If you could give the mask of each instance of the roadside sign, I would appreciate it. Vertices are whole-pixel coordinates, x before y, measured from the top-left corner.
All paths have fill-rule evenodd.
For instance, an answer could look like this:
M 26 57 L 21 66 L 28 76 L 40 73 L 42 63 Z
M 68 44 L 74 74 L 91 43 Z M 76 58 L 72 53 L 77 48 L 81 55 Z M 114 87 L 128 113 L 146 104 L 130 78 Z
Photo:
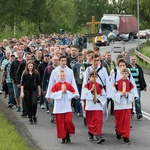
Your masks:
M 111 60 L 115 62 L 116 64 L 116 58 L 119 54 L 123 54 L 125 51 L 125 44 L 122 42 L 113 42 L 115 43 L 111 44 Z

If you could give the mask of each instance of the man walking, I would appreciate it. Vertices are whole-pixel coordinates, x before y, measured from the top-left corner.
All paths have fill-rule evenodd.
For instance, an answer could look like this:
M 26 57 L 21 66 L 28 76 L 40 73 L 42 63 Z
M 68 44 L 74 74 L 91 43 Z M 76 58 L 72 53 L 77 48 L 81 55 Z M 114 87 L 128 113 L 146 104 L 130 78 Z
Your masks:
M 137 118 L 137 119 L 141 119 L 143 116 L 142 117 L 141 106 L 141 101 L 140 96 L 141 98 L 141 92 L 142 90 L 146 91 L 147 89 L 147 85 L 145 81 L 143 71 L 141 67 L 137 64 L 136 63 L 136 57 L 134 56 L 130 56 L 130 63 L 127 67 L 129 68 L 134 79 L 136 84 L 137 89 L 139 96 L 139 97 L 135 102 L 135 107 Z

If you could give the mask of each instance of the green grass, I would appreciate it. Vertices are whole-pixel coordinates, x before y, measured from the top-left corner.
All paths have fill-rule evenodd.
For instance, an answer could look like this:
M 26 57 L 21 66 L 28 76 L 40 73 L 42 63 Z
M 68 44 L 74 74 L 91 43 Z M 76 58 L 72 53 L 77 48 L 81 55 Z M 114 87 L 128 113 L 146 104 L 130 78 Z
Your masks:
M 149 42 L 140 50 L 140 54 L 141 53 L 146 56 L 150 58 L 150 43 Z M 146 62 L 143 61 L 143 63 L 137 56 L 137 64 L 138 64 L 143 68 L 149 70 L 150 70 L 150 64 L 147 63 L 146 65 Z
M 140 51 L 141 53 L 150 58 L 150 46 L 147 46 L 143 47 Z
M 29 148 L 25 142 L 21 136 L 20 138 L 20 136 L 13 125 L 9 124 L 8 120 L 6 118 L 3 113 L 0 112 L 0 150 L 31 150 L 31 148 Z
M 137 57 L 136 61 L 137 59 L 137 62 L 138 66 L 139 65 L 144 69 L 146 69 L 150 71 L 150 64 L 145 64 L 147 63 L 143 62 Z

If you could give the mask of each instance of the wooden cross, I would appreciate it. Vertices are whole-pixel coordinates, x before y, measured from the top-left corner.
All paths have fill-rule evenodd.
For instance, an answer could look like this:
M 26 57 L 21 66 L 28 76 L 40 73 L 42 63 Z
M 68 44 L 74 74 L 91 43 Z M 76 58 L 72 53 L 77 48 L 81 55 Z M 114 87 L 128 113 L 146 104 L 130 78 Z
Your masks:
M 94 55 L 93 59 L 94 61 L 94 83 L 95 87 L 94 94 L 94 99 L 96 99 L 96 81 L 95 74 L 96 76 L 95 63 L 95 44 L 94 39 L 96 35 L 94 35 L 95 33 L 95 25 L 97 25 L 101 23 L 99 22 L 95 22 L 95 16 L 92 16 L 92 22 L 87 22 L 86 25 L 92 25 L 92 37 L 91 35 L 92 39 L 92 43 Z M 93 99 L 94 104 L 96 104 L 96 103 Z
M 95 34 L 95 25 L 97 25 L 101 23 L 96 21 L 95 23 L 95 16 L 92 16 L 92 22 L 87 22 L 86 25 L 92 25 L 92 34 Z M 92 37 L 92 41 L 93 49 L 95 45 L 94 42 L 94 37 Z

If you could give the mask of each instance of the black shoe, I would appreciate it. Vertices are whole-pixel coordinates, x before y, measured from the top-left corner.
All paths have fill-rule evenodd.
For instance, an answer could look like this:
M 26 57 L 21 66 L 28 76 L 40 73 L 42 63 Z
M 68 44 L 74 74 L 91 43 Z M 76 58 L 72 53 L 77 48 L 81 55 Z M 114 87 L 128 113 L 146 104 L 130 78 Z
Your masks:
M 123 138 L 124 143 L 129 145 L 130 143 L 130 142 L 129 138 Z
M 97 144 L 101 144 L 101 143 L 105 142 L 105 138 L 104 138 L 101 136 L 96 136 L 97 140 Z
M 88 131 L 89 136 L 90 137 L 87 139 L 92 140 L 94 139 L 94 135 L 89 132 Z
M 70 143 L 71 141 L 70 136 L 71 135 L 67 134 L 66 139 L 67 143 Z
M 64 137 L 61 142 L 62 144 L 67 142 L 64 140 L 66 140 Z
M 130 126 L 130 130 L 132 130 L 133 126 L 131 124 Z
M 24 113 L 20 116 L 25 117 L 27 116 L 27 113 Z
M 33 124 L 33 119 L 29 119 L 29 124 Z
M 137 117 L 138 120 L 142 118 L 144 116 L 141 114 L 140 113 Z
M 33 119 L 33 121 L 36 125 L 37 121 L 37 117 L 34 116 Z
M 116 139 L 120 140 L 121 139 L 121 135 L 119 135 L 116 131 Z

